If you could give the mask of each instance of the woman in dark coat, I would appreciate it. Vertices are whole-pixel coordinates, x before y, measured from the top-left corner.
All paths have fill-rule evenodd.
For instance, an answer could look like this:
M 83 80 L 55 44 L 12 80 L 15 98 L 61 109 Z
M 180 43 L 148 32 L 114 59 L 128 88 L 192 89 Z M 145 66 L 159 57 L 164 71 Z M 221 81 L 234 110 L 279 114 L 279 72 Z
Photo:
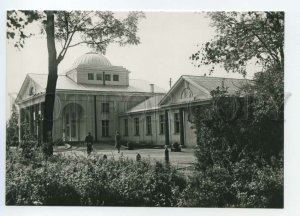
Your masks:
M 118 131 L 117 130 L 115 137 L 115 146 L 118 150 L 118 153 L 120 153 L 121 141 L 121 137 Z
M 93 137 L 92 137 L 90 132 L 89 131 L 88 136 L 86 136 L 85 140 L 87 147 L 87 154 L 90 155 L 91 151 L 92 153 L 93 147 Z

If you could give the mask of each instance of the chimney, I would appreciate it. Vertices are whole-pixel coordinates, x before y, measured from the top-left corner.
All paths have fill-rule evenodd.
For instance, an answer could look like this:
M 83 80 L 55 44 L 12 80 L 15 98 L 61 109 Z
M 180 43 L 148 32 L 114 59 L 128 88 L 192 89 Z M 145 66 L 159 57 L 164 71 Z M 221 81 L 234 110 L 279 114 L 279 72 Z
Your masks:
M 154 84 L 150 84 L 150 92 L 153 93 L 154 93 Z

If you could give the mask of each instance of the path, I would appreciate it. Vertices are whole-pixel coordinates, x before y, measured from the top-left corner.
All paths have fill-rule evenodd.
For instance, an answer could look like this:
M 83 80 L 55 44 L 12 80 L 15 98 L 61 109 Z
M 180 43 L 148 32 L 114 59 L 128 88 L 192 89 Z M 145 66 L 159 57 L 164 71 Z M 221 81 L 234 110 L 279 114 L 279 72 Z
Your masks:
M 124 148 L 121 148 L 121 153 L 118 153 L 114 146 L 107 144 L 94 144 L 94 150 L 92 154 L 102 155 L 106 154 L 108 158 L 113 158 L 111 157 L 117 158 L 121 156 L 131 159 L 135 160 L 137 153 L 139 153 L 142 158 L 149 158 L 152 162 L 159 161 L 164 161 L 164 149 L 140 149 L 128 150 Z M 169 156 L 171 164 L 179 169 L 190 167 L 195 163 L 194 149 L 182 149 L 182 152 L 173 152 L 169 151 Z M 55 152 L 65 155 L 77 155 L 86 156 L 86 146 L 78 144 L 77 145 L 73 145 L 68 148 L 69 149 L 63 148 L 56 149 Z

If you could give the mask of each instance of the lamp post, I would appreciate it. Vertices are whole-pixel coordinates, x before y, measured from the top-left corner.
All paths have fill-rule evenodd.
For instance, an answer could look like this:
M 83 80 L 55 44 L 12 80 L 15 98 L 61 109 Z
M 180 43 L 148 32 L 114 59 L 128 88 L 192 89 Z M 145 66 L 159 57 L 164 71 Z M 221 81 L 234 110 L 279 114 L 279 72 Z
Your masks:
M 40 147 L 41 143 L 41 123 L 43 120 L 40 109 L 38 112 L 37 119 L 37 134 L 38 144 Z

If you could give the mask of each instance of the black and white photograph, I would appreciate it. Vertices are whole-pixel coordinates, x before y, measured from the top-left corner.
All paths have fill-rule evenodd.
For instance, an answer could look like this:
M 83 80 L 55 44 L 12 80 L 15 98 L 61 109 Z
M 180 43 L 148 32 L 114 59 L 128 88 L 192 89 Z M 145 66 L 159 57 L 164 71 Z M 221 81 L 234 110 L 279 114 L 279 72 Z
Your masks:
M 23 9 L 15 7 L 5 9 L 5 95 L 3 103 L 5 108 L 4 178 L 4 206 L 11 208 L 28 207 L 32 208 L 51 207 L 47 209 L 49 216 L 52 207 L 94 207 L 99 214 L 104 207 L 116 208 L 123 207 L 174 207 L 171 209 L 200 209 L 204 208 L 233 209 L 272 209 L 282 210 L 288 205 L 285 198 L 285 176 L 286 122 L 285 103 L 294 94 L 286 92 L 286 21 L 287 13 L 284 9 L 272 10 L 230 10 L 152 11 L 140 9 L 125 10 L 79 9 Z

